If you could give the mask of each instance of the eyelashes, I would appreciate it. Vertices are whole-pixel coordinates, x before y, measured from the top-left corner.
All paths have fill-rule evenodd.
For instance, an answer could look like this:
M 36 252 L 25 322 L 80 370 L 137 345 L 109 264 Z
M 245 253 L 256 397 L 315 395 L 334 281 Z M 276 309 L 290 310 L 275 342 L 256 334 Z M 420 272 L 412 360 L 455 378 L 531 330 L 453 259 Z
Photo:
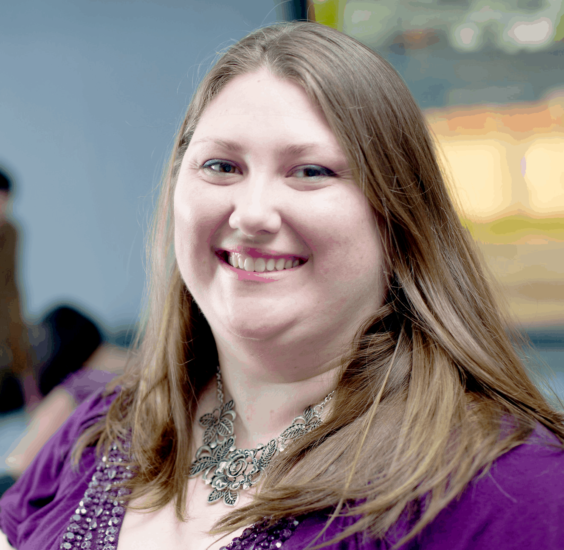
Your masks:
M 296 173 L 302 173 L 302 177 L 309 179 L 318 179 L 324 177 L 335 177 L 337 174 L 333 171 L 325 167 L 318 165 L 306 165 L 292 169 L 293 173 L 297 178 Z
M 231 175 L 237 173 L 241 174 L 242 173 L 236 165 L 228 161 L 213 159 L 205 162 L 201 167 L 206 171 L 215 174 L 224 174 Z
M 302 179 L 317 180 L 328 177 L 335 177 L 338 175 L 332 170 L 321 165 L 309 164 L 293 167 L 288 175 Z M 237 174 L 241 175 L 242 171 L 233 163 L 229 161 L 217 159 L 210 159 L 201 166 L 203 170 L 212 175 L 232 175 Z

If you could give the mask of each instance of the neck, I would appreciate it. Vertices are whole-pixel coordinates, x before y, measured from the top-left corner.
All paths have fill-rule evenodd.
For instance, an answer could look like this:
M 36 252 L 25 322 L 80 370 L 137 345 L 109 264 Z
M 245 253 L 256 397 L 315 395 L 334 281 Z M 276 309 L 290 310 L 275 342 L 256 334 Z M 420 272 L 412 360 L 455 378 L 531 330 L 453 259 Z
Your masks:
M 280 435 L 292 422 L 295 417 L 300 416 L 309 405 L 318 405 L 335 387 L 341 364 L 340 360 L 341 354 L 330 353 L 320 358 L 318 354 L 306 352 L 295 354 L 296 348 L 286 344 L 279 347 L 270 343 L 266 345 L 254 341 L 245 345 L 237 345 L 229 343 L 215 335 L 223 383 L 224 401 L 234 399 L 237 416 L 234 427 L 237 448 L 254 448 L 259 442 L 264 444 Z M 216 378 L 214 376 L 204 393 L 200 402 L 198 416 L 218 406 Z M 313 345 L 308 349 L 317 349 Z

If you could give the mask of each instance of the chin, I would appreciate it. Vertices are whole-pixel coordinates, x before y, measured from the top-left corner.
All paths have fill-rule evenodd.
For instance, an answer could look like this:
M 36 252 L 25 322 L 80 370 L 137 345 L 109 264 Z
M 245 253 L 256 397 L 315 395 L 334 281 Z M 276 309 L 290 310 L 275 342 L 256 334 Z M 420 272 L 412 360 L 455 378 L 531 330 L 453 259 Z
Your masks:
M 280 319 L 265 319 L 247 315 L 241 316 L 236 315 L 228 317 L 224 317 L 222 324 L 225 329 L 234 336 L 242 339 L 255 340 L 270 340 L 287 331 L 291 325 L 290 321 L 284 322 Z

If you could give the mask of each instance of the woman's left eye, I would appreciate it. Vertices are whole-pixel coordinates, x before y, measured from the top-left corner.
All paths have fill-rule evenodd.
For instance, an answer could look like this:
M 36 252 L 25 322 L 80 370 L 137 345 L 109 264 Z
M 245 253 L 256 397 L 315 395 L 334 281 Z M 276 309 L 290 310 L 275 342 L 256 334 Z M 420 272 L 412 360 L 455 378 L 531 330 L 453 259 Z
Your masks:
M 230 162 L 214 159 L 207 161 L 201 167 L 217 174 L 230 174 L 241 173 L 237 166 Z
M 322 166 L 314 165 L 307 165 L 296 168 L 292 171 L 292 175 L 295 177 L 312 179 L 316 179 L 326 177 L 332 177 L 336 176 L 335 172 L 329 169 Z

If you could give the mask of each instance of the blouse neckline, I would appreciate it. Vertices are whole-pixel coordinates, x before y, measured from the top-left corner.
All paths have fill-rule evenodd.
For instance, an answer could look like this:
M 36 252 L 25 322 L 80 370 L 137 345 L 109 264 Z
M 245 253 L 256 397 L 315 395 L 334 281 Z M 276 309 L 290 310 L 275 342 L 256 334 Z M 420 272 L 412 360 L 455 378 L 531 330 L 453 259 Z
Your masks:
M 109 452 L 98 461 L 88 486 L 74 513 L 71 517 L 62 538 L 60 550 L 117 550 L 120 531 L 126 509 L 124 497 L 131 491 L 118 485 L 135 476 L 130 466 L 126 465 L 127 461 L 126 455 L 115 444 L 110 447 Z M 277 550 L 283 548 L 284 544 L 293 534 L 300 522 L 296 518 L 288 517 L 269 527 L 267 519 L 248 528 L 220 550 L 243 550 L 247 548 L 263 548 L 267 550 Z M 129 452 L 130 445 L 127 441 L 123 446 L 125 453 Z

